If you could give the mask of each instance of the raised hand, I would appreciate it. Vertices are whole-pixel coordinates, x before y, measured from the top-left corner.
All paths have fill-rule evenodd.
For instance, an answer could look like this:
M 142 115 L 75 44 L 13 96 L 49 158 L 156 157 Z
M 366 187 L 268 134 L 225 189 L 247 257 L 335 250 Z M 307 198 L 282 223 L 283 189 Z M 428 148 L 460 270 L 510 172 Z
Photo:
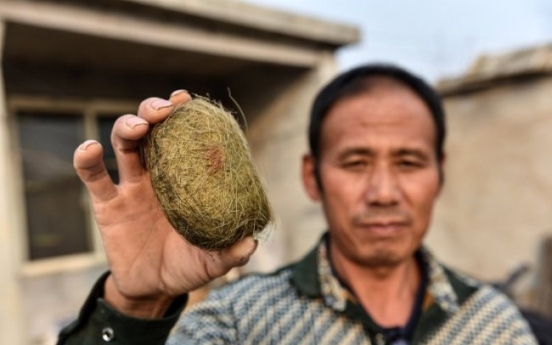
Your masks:
M 111 139 L 117 159 L 120 181 L 118 185 L 114 184 L 108 174 L 102 158 L 103 149 L 97 141 L 89 140 L 80 145 L 74 156 L 74 165 L 79 176 L 89 191 L 94 213 L 102 238 L 109 264 L 112 272 L 105 285 L 105 300 L 122 313 L 138 317 L 151 318 L 161 316 L 175 296 L 191 291 L 226 273 L 233 267 L 245 264 L 256 247 L 256 241 L 249 236 L 228 249 L 220 252 L 206 252 L 191 245 L 178 235 L 166 219 L 155 197 L 148 173 L 140 162 L 139 141 L 146 136 L 150 126 L 165 119 L 175 107 L 192 99 L 186 91 L 175 91 L 168 100 L 150 97 L 141 103 L 137 115 L 124 115 L 117 119 L 113 128 Z

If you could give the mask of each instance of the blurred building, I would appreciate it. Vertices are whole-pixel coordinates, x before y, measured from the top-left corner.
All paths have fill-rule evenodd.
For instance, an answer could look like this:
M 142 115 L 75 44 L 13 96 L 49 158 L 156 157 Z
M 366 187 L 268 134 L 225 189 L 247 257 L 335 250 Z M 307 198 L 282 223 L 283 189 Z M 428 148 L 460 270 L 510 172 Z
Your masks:
M 430 245 L 445 261 L 477 277 L 488 280 L 501 280 L 522 264 L 529 264 L 534 275 L 525 290 L 530 304 L 538 304 L 552 311 L 552 275 L 545 278 L 543 269 L 552 272 L 552 262 L 545 260 L 544 243 L 552 234 L 552 45 L 479 58 L 465 75 L 441 81 L 438 86 L 443 97 L 448 117 L 449 129 L 445 175 L 446 181 L 429 239 Z M 551 289 L 547 307 L 542 304 L 543 289 Z
M 323 227 L 318 209 L 307 201 L 299 181 L 300 156 L 306 149 L 306 126 L 310 104 L 319 86 L 335 73 L 334 51 L 341 46 L 355 42 L 360 38 L 357 28 L 227 0 L 49 0 L 5 0 L 0 3 L 0 40 L 2 77 L 0 81 L 0 318 L 0 344 L 42 344 L 52 340 L 60 326 L 74 317 L 95 279 L 106 269 L 105 260 L 89 207 L 87 196 L 72 167 L 72 152 L 85 138 L 97 138 L 104 144 L 108 166 L 115 180 L 117 169 L 109 142 L 110 128 L 118 115 L 135 112 L 139 101 L 150 95 L 167 97 L 172 90 L 182 88 L 217 99 L 230 108 L 237 110 L 232 98 L 239 104 L 248 121 L 248 133 L 256 163 L 269 188 L 269 194 L 278 217 L 277 226 L 252 263 L 251 269 L 269 269 L 300 256 L 315 242 Z

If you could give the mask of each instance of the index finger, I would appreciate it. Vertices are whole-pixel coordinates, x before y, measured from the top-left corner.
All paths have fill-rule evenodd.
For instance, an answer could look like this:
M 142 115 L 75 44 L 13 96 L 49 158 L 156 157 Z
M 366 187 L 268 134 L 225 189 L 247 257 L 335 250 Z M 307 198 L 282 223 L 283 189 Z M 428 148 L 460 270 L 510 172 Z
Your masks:
M 191 100 L 191 95 L 187 92 L 189 91 L 181 89 L 173 92 L 170 96 L 169 101 L 173 103 L 176 107 L 187 102 Z
M 137 115 L 151 124 L 155 124 L 160 122 L 167 118 L 174 109 L 184 103 L 191 100 L 190 94 L 185 90 L 177 90 L 171 94 L 170 100 L 167 100 L 155 97 L 144 100 L 140 105 Z

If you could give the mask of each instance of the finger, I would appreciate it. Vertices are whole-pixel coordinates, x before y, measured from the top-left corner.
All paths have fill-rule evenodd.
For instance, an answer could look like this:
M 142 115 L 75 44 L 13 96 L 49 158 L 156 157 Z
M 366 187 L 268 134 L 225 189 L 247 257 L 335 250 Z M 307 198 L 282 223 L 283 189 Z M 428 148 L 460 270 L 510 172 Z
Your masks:
M 138 116 L 151 124 L 159 123 L 160 122 L 167 118 L 174 108 L 174 104 L 168 100 L 153 97 L 145 100 L 140 104 L 138 112 Z
M 251 256 L 255 251 L 259 242 L 252 237 L 248 236 L 240 241 L 229 248 L 220 252 L 220 256 L 221 264 L 224 265 L 226 269 L 230 269 L 237 266 L 242 266 L 246 264 L 249 260 Z
M 178 107 L 187 102 L 191 100 L 192 98 L 188 91 L 184 90 L 180 89 L 182 90 L 177 90 L 173 92 L 170 96 L 169 101 L 173 103 L 176 107 Z
M 79 177 L 86 187 L 93 201 L 106 201 L 111 199 L 116 196 L 117 190 L 110 177 L 107 171 L 102 158 L 103 152 L 102 146 L 96 141 L 92 140 L 88 140 L 82 144 L 75 150 L 74 157 L 74 166 Z
M 139 147 L 141 139 L 147 135 L 149 127 L 149 123 L 145 120 L 134 115 L 124 115 L 117 119 L 112 130 L 111 139 L 112 144 L 117 161 L 120 182 L 132 182 L 136 181 L 143 175 L 145 171 L 140 159 Z

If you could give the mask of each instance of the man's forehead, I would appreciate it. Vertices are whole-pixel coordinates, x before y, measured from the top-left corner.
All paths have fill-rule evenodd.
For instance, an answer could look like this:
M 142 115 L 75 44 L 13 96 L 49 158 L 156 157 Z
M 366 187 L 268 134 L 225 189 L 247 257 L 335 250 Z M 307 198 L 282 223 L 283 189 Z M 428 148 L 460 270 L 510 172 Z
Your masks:
M 337 151 L 356 153 L 362 153 L 372 155 L 386 154 L 387 155 L 396 155 L 407 154 L 417 152 L 429 152 L 433 151 L 433 146 L 432 137 L 427 136 L 402 134 L 390 134 L 382 133 L 381 135 L 372 133 L 367 133 L 362 136 L 345 136 L 338 138 L 333 143 L 329 143 L 328 147 L 333 148 Z
M 430 110 L 422 99 L 417 96 L 413 91 L 406 87 L 380 88 L 345 98 L 336 103 L 329 112 L 325 122 L 332 122 L 331 127 L 341 123 L 346 123 L 345 129 L 354 129 L 358 127 L 370 128 L 375 127 L 379 128 L 400 126 L 405 124 L 421 126 L 430 125 L 433 127 L 433 120 Z
M 392 92 L 360 94 L 341 101 L 329 113 L 322 131 L 322 142 L 324 146 L 331 145 L 356 145 L 365 146 L 373 142 L 398 149 L 404 148 L 429 146 L 433 149 L 436 136 L 436 129 L 429 110 L 423 101 L 405 89 L 397 89 Z

